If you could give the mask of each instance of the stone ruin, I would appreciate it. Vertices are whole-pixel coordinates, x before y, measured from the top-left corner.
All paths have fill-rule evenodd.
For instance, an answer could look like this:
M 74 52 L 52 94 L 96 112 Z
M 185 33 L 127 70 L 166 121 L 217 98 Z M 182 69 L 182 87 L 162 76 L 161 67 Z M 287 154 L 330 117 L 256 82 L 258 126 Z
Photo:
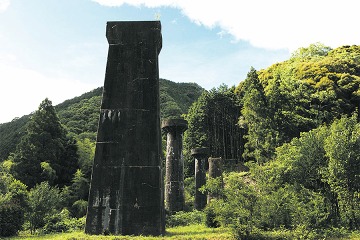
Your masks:
M 208 172 L 208 177 L 209 179 L 220 178 L 220 180 L 223 186 L 222 172 L 223 174 L 223 162 L 222 158 L 215 158 L 211 157 L 209 158 L 208 159 L 208 163 L 209 167 Z M 216 193 L 209 193 L 207 196 L 207 204 L 209 204 L 212 199 L 215 199 L 219 197 Z
M 170 213 L 184 210 L 185 205 L 184 186 L 184 162 L 182 152 L 183 133 L 187 128 L 187 122 L 182 119 L 172 119 L 163 121 L 161 127 L 167 135 L 166 171 L 164 188 L 161 158 L 161 141 L 160 118 L 158 57 L 162 47 L 161 26 L 159 21 L 145 21 L 141 22 L 107 22 L 106 35 L 109 45 L 108 55 L 102 101 L 99 120 L 95 155 L 90 188 L 85 232 L 89 234 L 142 235 L 151 235 L 156 236 L 165 234 L 165 208 Z M 197 190 L 206 183 L 206 164 L 209 164 L 209 178 L 221 177 L 222 173 L 223 162 L 221 158 L 209 158 L 209 148 L 196 148 L 191 150 L 191 154 L 195 159 L 195 209 L 202 210 L 211 199 L 218 196 L 207 195 Z M 164 204 L 164 190 L 165 192 L 165 207 Z
M 184 210 L 185 203 L 184 186 L 184 163 L 182 151 L 183 145 L 183 134 L 187 127 L 187 121 L 182 119 L 170 119 L 162 121 L 162 128 L 167 134 L 166 162 L 165 187 L 165 209 L 170 213 Z
M 159 84 L 158 55 L 162 47 L 161 26 L 160 21 L 146 21 L 142 22 L 107 22 L 106 35 L 109 45 L 108 55 L 96 146 L 89 198 L 85 232 L 89 234 L 97 234 L 110 233 L 116 235 L 162 235 L 165 231 L 162 170 L 161 165 L 161 141 L 159 95 Z
M 204 209 L 206 205 L 207 201 L 207 195 L 199 191 L 199 188 L 206 184 L 206 171 L 205 166 L 207 158 L 209 154 L 209 149 L 207 148 L 195 148 L 191 150 L 191 154 L 195 159 L 195 200 L 194 205 L 195 209 L 200 210 Z

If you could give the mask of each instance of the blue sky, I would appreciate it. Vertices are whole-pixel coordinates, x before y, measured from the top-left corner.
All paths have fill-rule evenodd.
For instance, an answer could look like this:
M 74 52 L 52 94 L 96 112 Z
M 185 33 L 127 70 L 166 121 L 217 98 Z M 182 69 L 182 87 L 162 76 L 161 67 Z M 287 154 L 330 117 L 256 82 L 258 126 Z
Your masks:
M 159 57 L 159 66 L 160 77 L 177 82 L 195 82 L 207 89 L 220 86 L 223 82 L 229 86 L 236 85 L 245 78 L 251 66 L 260 69 L 266 68 L 274 63 L 288 59 L 293 51 L 300 47 L 305 47 L 312 43 L 320 42 L 332 47 L 344 45 L 359 44 L 360 38 L 358 27 L 356 0 L 294 0 L 290 1 L 284 0 L 237 0 L 207 1 L 197 0 L 39 0 L 0 0 L 0 124 L 36 110 L 41 101 L 47 97 L 52 100 L 54 105 L 103 85 L 106 63 L 108 45 L 105 35 L 106 21 L 123 21 L 160 20 L 162 25 L 163 47 Z

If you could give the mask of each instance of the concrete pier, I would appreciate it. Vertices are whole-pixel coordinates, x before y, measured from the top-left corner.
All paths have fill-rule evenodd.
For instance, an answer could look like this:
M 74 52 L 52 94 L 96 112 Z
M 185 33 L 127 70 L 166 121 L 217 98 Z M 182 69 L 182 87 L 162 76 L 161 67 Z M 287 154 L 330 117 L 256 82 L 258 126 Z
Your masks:
M 171 213 L 184 210 L 185 201 L 184 190 L 184 163 L 182 151 L 183 147 L 183 134 L 187 127 L 187 121 L 182 119 L 170 119 L 162 121 L 162 128 L 167 134 L 166 162 L 165 187 L 165 209 Z
M 206 173 L 205 166 L 207 158 L 209 154 L 209 152 L 208 148 L 196 148 L 191 150 L 191 154 L 195 159 L 195 200 L 194 205 L 195 209 L 200 210 L 201 210 L 206 206 L 207 200 L 206 194 L 201 193 L 198 189 L 204 185 L 206 184 Z
M 220 178 L 221 183 L 223 184 L 222 174 L 223 170 L 223 162 L 222 158 L 213 158 L 211 157 L 207 159 L 209 164 L 208 177 L 209 179 L 216 178 Z M 209 193 L 207 197 L 207 203 L 209 204 L 212 198 L 213 199 L 214 199 L 218 197 L 218 194 L 216 193 Z
M 165 230 L 162 171 L 161 164 L 161 140 L 160 119 L 158 57 L 162 46 L 161 29 L 160 21 L 146 21 L 144 22 L 107 22 L 106 35 L 109 45 L 108 56 L 98 130 L 96 147 L 89 198 L 85 232 L 89 234 L 99 234 L 108 233 L 116 235 L 163 235 Z

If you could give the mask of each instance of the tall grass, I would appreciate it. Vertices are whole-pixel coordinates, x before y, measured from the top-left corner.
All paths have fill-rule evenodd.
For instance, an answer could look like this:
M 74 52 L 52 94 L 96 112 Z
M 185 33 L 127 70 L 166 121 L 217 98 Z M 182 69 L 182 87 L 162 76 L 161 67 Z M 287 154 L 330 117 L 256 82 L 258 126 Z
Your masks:
M 234 238 L 231 233 L 231 229 L 227 228 L 209 228 L 199 223 L 198 225 L 182 226 L 167 228 L 165 236 L 160 237 L 142 236 L 114 236 L 92 235 L 88 235 L 80 231 L 68 233 L 64 233 L 40 235 L 32 235 L 22 232 L 19 236 L 10 238 L 0 238 L 6 240 L 136 240 L 162 240 L 166 239 L 189 240 L 198 240 L 202 239 L 213 240 L 233 240 Z M 279 231 L 259 232 L 258 239 L 276 240 L 285 239 L 294 239 L 294 232 L 287 230 L 277 230 Z M 340 240 L 344 239 L 351 240 L 360 240 L 360 231 L 349 232 L 345 230 L 340 232 L 332 230 L 327 237 L 323 238 L 325 240 Z
M 188 240 L 197 239 L 224 240 L 233 239 L 231 233 L 229 229 L 222 228 L 214 229 L 208 228 L 203 225 L 193 225 L 189 226 L 185 226 L 169 228 L 167 228 L 165 236 L 160 237 L 142 236 L 112 236 L 92 235 L 88 235 L 83 232 L 61 233 L 57 234 L 35 235 L 31 235 L 28 233 L 20 233 L 19 237 L 5 238 L 5 239 L 10 240 L 96 240 L 131 240 L 135 239 L 140 240 L 150 240 L 171 239 Z

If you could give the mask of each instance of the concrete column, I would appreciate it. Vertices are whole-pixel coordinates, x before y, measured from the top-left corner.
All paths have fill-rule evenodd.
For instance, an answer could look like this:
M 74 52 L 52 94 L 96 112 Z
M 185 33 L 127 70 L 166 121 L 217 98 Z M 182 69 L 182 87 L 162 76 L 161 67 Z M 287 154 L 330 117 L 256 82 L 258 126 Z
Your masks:
M 187 127 L 187 121 L 182 119 L 170 119 L 162 122 L 162 128 L 167 134 L 166 166 L 165 183 L 165 209 L 171 213 L 184 210 L 185 201 L 184 190 L 184 163 L 182 151 L 183 147 L 183 134 Z
M 162 47 L 161 26 L 159 21 L 146 21 L 144 22 L 108 22 L 106 32 L 109 47 L 102 101 L 97 136 L 97 141 L 90 188 L 85 232 L 89 234 L 101 234 L 105 232 L 117 235 L 161 235 L 165 232 L 163 188 L 161 161 L 161 142 L 159 88 L 158 55 Z
M 195 201 L 194 205 L 196 210 L 202 210 L 206 205 L 207 198 L 205 194 L 201 193 L 198 189 L 204 185 L 206 184 L 206 173 L 205 166 L 206 162 L 209 152 L 208 148 L 196 148 L 191 150 L 191 154 L 195 159 Z
M 209 169 L 208 179 L 215 178 L 221 178 L 221 182 L 223 182 L 222 175 L 222 169 L 223 163 L 222 158 L 214 158 L 210 157 L 209 159 L 208 157 Z M 211 200 L 212 199 L 216 198 L 219 196 L 215 193 L 209 193 L 207 197 L 207 203 L 209 204 Z

